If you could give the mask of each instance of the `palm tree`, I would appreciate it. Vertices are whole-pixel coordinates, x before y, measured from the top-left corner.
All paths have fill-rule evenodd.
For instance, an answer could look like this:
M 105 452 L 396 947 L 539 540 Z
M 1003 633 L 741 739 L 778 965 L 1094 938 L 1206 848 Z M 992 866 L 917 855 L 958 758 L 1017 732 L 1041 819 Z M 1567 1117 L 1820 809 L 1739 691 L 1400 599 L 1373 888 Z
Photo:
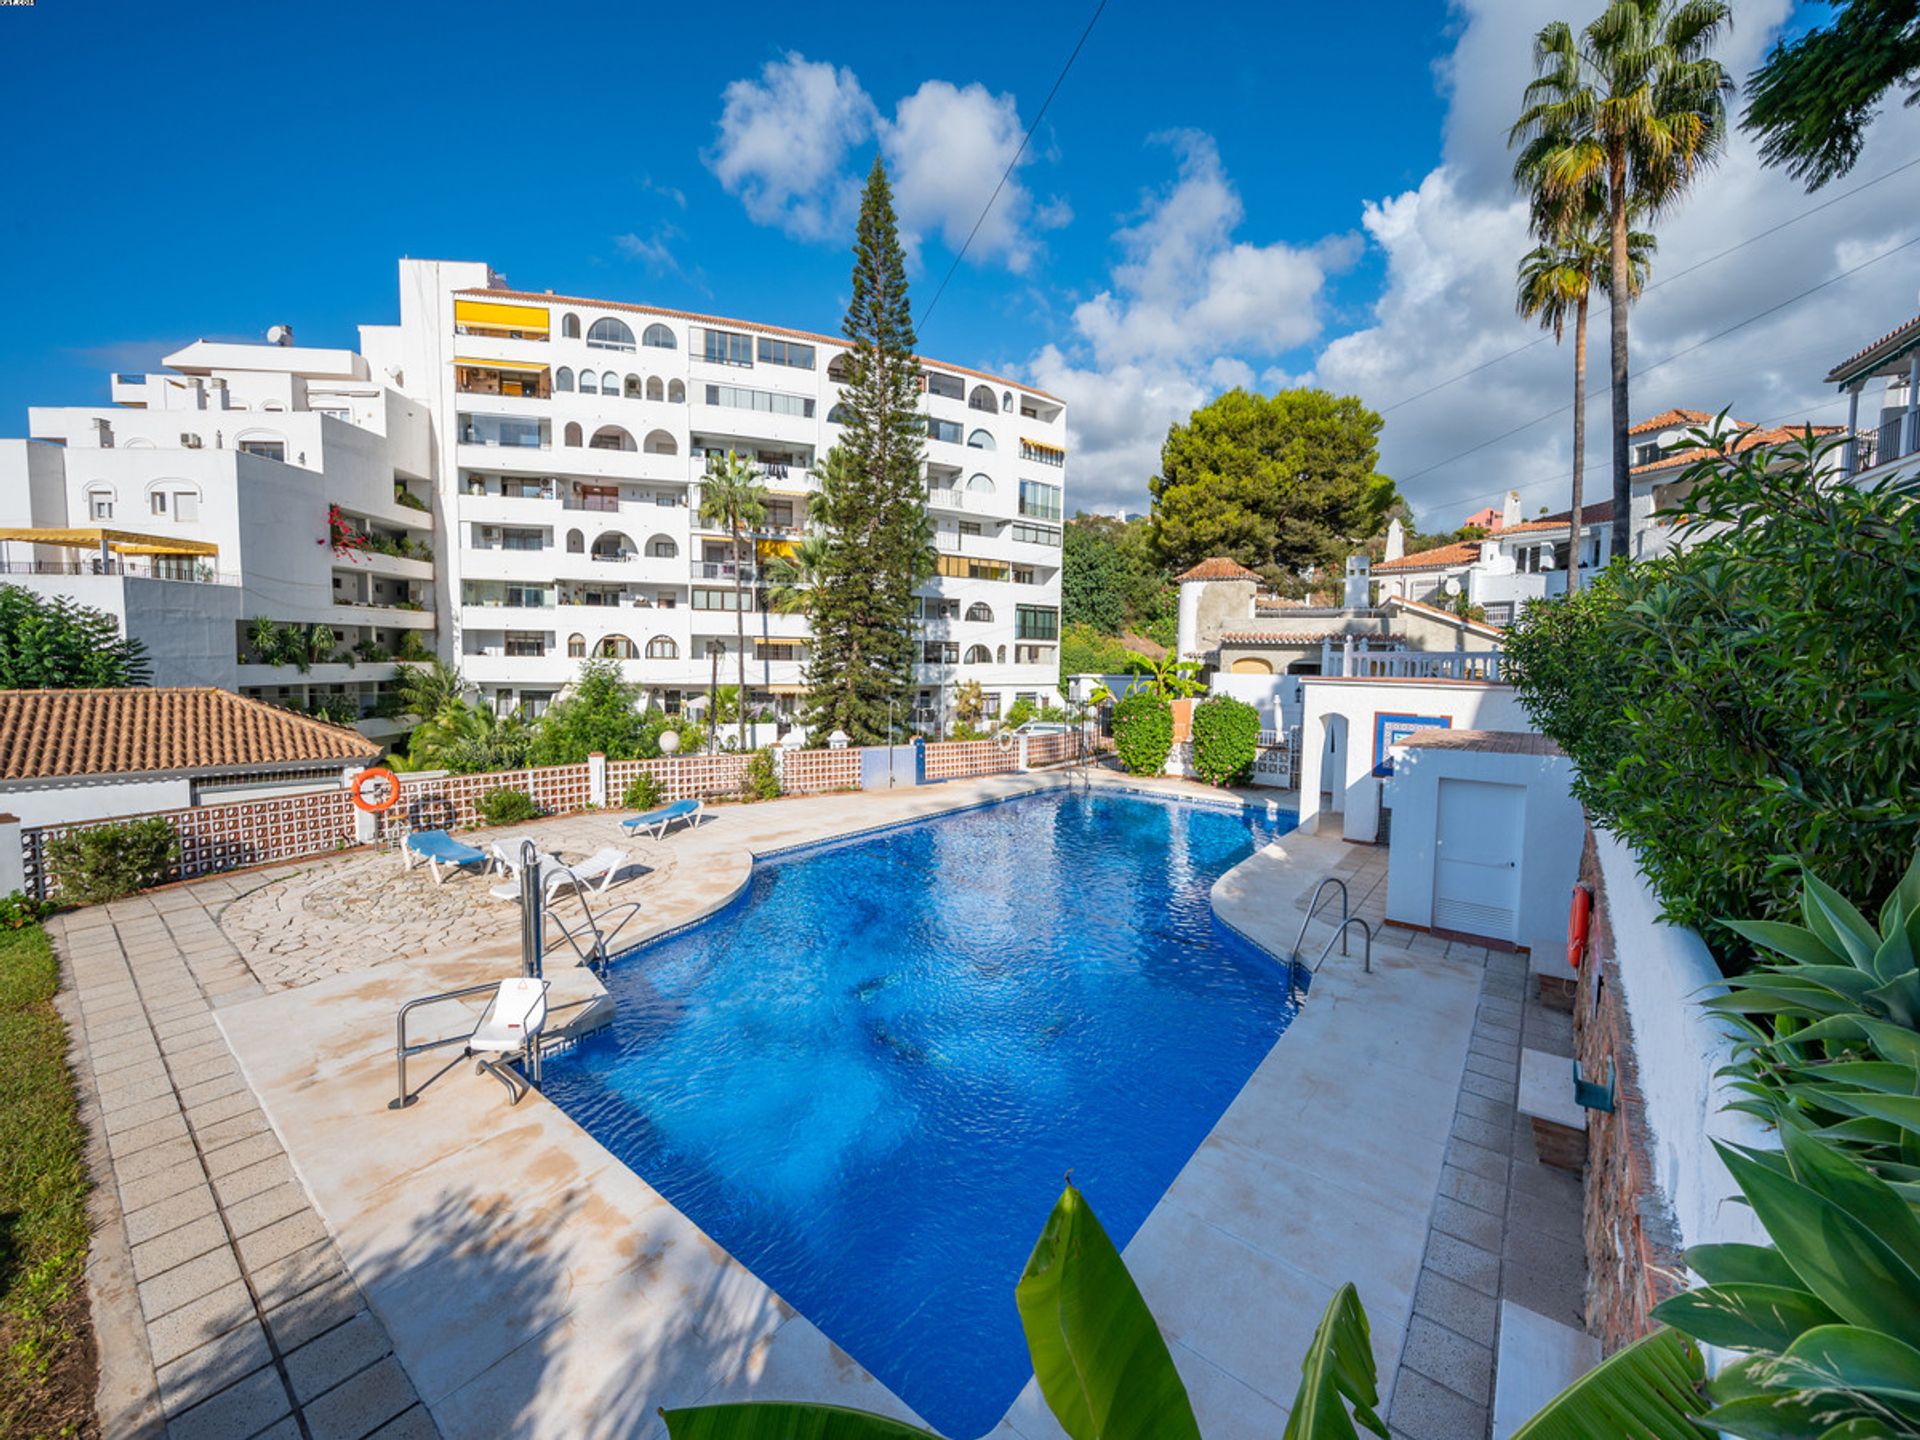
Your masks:
M 1592 187 L 1603 187 L 1608 236 L 1612 411 L 1613 552 L 1624 555 L 1628 549 L 1631 492 L 1629 451 L 1628 310 L 1631 302 L 1630 227 L 1636 212 L 1653 218 L 1679 201 L 1696 175 L 1718 158 L 1725 144 L 1727 94 L 1735 88 L 1724 67 L 1706 52 L 1732 14 L 1727 0 L 1612 0 L 1600 15 L 1577 33 L 1562 20 L 1545 25 L 1534 41 L 1536 77 L 1524 91 L 1522 114 L 1510 132 L 1510 143 L 1522 146 L 1515 176 L 1550 205 L 1574 203 Z
M 830 542 L 823 533 L 811 533 L 796 542 L 787 554 L 776 559 L 770 571 L 769 604 L 774 611 L 785 614 L 805 612 L 814 586 L 824 571 L 830 551 Z
M 1570 554 L 1567 584 L 1570 593 L 1579 589 L 1579 559 L 1583 544 L 1585 421 L 1588 316 L 1592 293 L 1610 289 L 1609 240 L 1598 188 L 1588 191 L 1593 201 L 1576 214 L 1554 209 L 1536 210 L 1536 231 L 1547 238 L 1521 259 L 1518 276 L 1517 308 L 1522 318 L 1535 318 L 1561 342 L 1570 309 L 1574 319 L 1573 465 L 1570 510 Z M 1658 243 L 1648 231 L 1629 231 L 1630 291 L 1635 297 L 1644 286 L 1649 260 Z
M 468 687 L 457 669 L 435 655 L 423 664 L 398 664 L 395 670 L 393 688 L 406 712 L 426 719 L 434 718 L 451 703 L 462 700 Z
M 735 605 L 740 694 L 746 694 L 746 672 L 744 638 L 744 610 L 751 594 L 742 556 L 743 542 L 765 522 L 767 490 L 760 483 L 752 463 L 729 449 L 724 457 L 710 456 L 702 487 L 700 517 L 703 523 L 727 530 L 730 534 L 736 587 Z M 739 741 L 741 749 L 747 749 L 745 705 L 740 706 Z

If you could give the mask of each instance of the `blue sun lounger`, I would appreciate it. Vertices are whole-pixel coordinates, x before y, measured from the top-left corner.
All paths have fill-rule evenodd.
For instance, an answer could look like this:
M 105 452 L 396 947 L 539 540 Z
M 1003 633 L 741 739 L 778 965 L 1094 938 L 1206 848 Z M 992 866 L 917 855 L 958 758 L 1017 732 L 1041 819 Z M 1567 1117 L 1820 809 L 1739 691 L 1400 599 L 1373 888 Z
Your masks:
M 445 883 L 441 868 L 446 865 L 448 872 L 470 864 L 482 864 L 488 859 L 485 852 L 453 840 L 444 829 L 413 832 L 405 838 L 402 853 L 406 868 L 411 871 L 418 859 L 427 862 L 436 883 Z
M 650 830 L 654 839 L 661 839 L 674 822 L 685 822 L 690 828 L 699 824 L 704 802 L 689 797 L 620 822 L 630 835 Z

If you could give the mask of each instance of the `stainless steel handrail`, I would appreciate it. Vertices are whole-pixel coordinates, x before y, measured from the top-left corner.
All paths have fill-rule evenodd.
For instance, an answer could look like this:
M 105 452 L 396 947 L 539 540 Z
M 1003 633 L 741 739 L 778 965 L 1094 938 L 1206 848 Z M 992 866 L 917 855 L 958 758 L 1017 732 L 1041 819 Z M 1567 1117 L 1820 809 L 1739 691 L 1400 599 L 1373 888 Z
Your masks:
M 1341 901 L 1341 923 L 1336 932 L 1342 937 L 1342 955 L 1348 954 L 1345 944 L 1345 926 L 1350 914 L 1349 893 L 1345 882 L 1331 875 L 1321 880 L 1314 891 L 1291 953 L 1293 959 L 1298 960 L 1307 930 L 1317 911 L 1328 886 L 1339 888 Z
M 1315 974 L 1330 954 L 1336 939 L 1341 941 L 1343 956 L 1349 953 L 1346 947 L 1346 933 L 1350 926 L 1359 926 L 1363 936 L 1363 968 L 1366 973 L 1371 973 L 1371 948 L 1372 930 L 1361 917 L 1353 916 L 1343 920 L 1334 935 L 1330 936 L 1320 955 L 1311 966 L 1301 966 L 1297 954 L 1294 963 L 1289 969 L 1289 982 L 1290 1000 L 1298 994 L 1298 977 L 1303 967 L 1310 974 Z
M 408 1001 L 401 1006 L 396 1018 L 396 1064 L 398 1095 L 387 1105 L 390 1110 L 409 1108 L 419 1097 L 408 1091 L 406 1065 L 409 1057 L 454 1044 L 465 1044 L 470 1037 L 471 1028 L 458 1034 L 412 1046 L 408 1046 L 406 1031 L 408 1014 L 421 1006 L 496 992 L 499 982 L 489 982 Z

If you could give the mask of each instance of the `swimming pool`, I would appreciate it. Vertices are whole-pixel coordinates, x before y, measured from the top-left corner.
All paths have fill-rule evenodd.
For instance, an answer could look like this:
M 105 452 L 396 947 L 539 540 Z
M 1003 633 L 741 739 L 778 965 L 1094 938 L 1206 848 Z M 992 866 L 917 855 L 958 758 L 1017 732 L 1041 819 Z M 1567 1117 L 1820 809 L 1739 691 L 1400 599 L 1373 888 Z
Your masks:
M 580 1124 L 945 1435 L 967 1440 L 994 1427 L 1031 1374 L 1012 1289 L 1069 1168 L 1117 1245 L 1127 1242 L 1292 1018 L 1285 971 L 1213 918 L 1207 894 L 1217 876 L 1292 825 L 1232 810 L 1080 789 L 1048 791 L 758 863 L 746 894 L 710 920 L 626 955 L 607 976 L 619 1003 L 614 1025 L 546 1065 L 543 1090 Z

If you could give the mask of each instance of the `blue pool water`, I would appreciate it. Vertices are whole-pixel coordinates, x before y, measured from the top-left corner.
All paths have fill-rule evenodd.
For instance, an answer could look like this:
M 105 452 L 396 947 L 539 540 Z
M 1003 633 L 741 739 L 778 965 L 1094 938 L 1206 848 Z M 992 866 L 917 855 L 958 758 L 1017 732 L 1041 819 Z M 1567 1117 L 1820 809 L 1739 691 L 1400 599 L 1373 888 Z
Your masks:
M 1125 1245 L 1292 1017 L 1283 969 L 1213 919 L 1207 893 L 1219 875 L 1292 824 L 1133 796 L 1054 791 L 759 863 L 746 895 L 706 923 L 628 954 L 607 977 L 619 1003 L 614 1025 L 546 1066 L 543 1090 L 597 1138 L 945 1435 L 967 1440 L 993 1428 L 1031 1374 L 1012 1291 L 1069 1169 L 1117 1245 Z

